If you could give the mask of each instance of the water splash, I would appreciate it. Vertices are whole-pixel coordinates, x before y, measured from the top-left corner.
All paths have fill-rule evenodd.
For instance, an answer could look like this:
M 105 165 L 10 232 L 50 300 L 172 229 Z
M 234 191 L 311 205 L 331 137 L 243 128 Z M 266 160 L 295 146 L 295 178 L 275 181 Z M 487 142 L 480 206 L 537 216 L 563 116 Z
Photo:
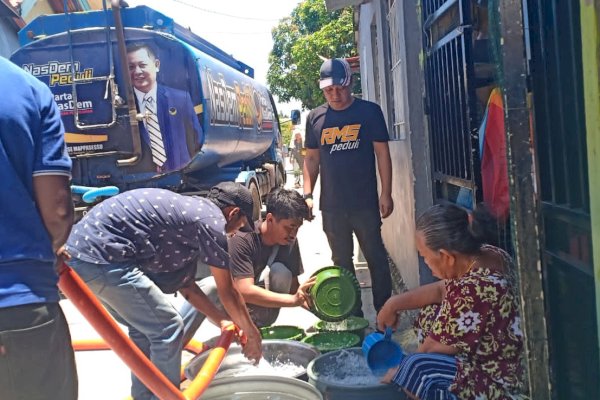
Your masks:
M 294 377 L 303 374 L 306 368 L 301 365 L 295 364 L 292 360 L 280 361 L 278 360 L 270 362 L 263 358 L 262 357 L 257 365 L 255 365 L 246 360 L 240 362 L 235 366 L 224 370 L 221 368 L 217 374 L 217 377 L 235 377 L 253 375 L 271 375 L 287 377 Z
M 323 380 L 332 385 L 353 386 L 369 386 L 380 385 L 381 376 L 377 376 L 372 373 L 368 366 L 365 358 L 360 354 L 351 351 L 341 350 L 339 353 L 331 357 L 326 367 L 323 371 L 319 371 L 319 379 Z
M 350 330 L 357 329 L 357 324 L 353 322 L 349 322 L 348 319 L 337 322 L 331 322 L 323 321 L 322 323 L 322 327 L 324 331 L 346 331 Z

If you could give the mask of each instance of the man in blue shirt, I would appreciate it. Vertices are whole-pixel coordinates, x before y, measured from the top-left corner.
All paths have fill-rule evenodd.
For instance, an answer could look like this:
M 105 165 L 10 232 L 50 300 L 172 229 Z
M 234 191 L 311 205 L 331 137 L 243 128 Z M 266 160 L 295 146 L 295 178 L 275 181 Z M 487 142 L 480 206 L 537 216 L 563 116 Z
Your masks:
M 69 263 L 87 284 L 114 317 L 129 328 L 129 336 L 174 385 L 179 386 L 182 346 L 201 322 L 198 311 L 223 328 L 231 324 L 230 319 L 242 329 L 249 340 L 242 350 L 247 358 L 258 360 L 261 356 L 261 339 L 259 331 L 252 322 L 241 296 L 234 286 L 229 269 L 229 256 L 227 250 L 227 236 L 247 225 L 252 229 L 253 200 L 249 190 L 237 183 L 225 182 L 212 187 L 207 199 L 180 195 L 163 189 L 138 189 L 125 192 L 106 200 L 92 208 L 74 227 L 65 249 L 71 257 Z M 198 260 L 209 265 L 217 286 L 218 294 L 227 314 L 216 308 L 194 281 Z M 132 376 L 132 395 L 135 400 L 156 399 L 140 380 Z M 178 291 L 188 300 L 177 310 L 165 294 Z
M 0 56 L 0 86 L 4 92 L 0 99 L 0 181 L 3 189 L 0 198 L 0 313 L 0 398 L 5 399 L 55 399 L 68 400 L 77 398 L 77 377 L 68 326 L 58 303 L 59 297 L 55 268 L 56 254 L 67 239 L 73 220 L 73 208 L 69 185 L 71 161 L 67 154 L 64 139 L 64 131 L 59 111 L 47 86 Z

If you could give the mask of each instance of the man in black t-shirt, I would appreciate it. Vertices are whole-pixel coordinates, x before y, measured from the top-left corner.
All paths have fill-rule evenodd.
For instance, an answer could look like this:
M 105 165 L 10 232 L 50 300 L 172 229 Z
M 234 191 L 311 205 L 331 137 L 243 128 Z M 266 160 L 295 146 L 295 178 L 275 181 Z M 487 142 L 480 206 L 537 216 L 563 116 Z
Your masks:
M 261 328 L 275 323 L 281 307 L 308 306 L 308 290 L 314 283 L 314 277 L 300 285 L 297 276 L 304 272 L 296 235 L 304 219 L 308 218 L 308 207 L 300 194 L 294 190 L 276 189 L 267 196 L 267 212 L 264 220 L 255 222 L 256 229 L 251 232 L 239 232 L 229 239 L 230 268 L 236 288 L 243 296 L 254 323 Z M 204 291 L 210 293 L 210 277 L 203 280 L 201 284 Z
M 389 216 L 393 210 L 393 201 L 391 195 L 392 169 L 388 143 L 389 137 L 382 111 L 377 104 L 355 98 L 351 95 L 351 73 L 349 63 L 343 59 L 333 59 L 324 61 L 320 73 L 320 86 L 328 102 L 310 111 L 306 123 L 305 146 L 307 150 L 304 161 L 304 196 L 309 207 L 312 211 L 312 194 L 317 178 L 321 174 L 321 187 L 320 208 L 322 212 L 323 224 L 332 252 L 333 264 L 344 267 L 355 275 L 353 260 L 353 232 L 357 238 L 368 265 L 372 281 L 373 302 L 377 312 L 391 295 L 391 278 L 387 256 L 381 234 L 381 219 Z M 376 165 L 380 175 L 381 191 L 378 195 Z

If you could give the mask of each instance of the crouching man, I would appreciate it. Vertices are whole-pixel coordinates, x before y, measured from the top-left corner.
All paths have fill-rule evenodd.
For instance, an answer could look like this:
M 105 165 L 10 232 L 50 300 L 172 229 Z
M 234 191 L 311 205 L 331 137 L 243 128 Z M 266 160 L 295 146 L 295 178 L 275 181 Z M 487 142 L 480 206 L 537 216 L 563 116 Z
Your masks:
M 222 327 L 234 322 L 242 329 L 248 340 L 242 351 L 247 358 L 258 361 L 261 356 L 261 335 L 251 320 L 242 298 L 233 282 L 230 271 L 230 258 L 227 252 L 227 236 L 247 225 L 253 229 L 251 217 L 253 208 L 252 196 L 246 188 L 233 182 L 224 182 L 212 188 L 207 198 L 183 196 L 163 189 L 136 189 L 112 197 L 93 207 L 73 229 L 66 246 L 66 251 L 71 258 L 68 263 L 81 277 L 114 317 L 129 328 L 129 336 L 154 364 L 175 386 L 179 386 L 182 348 L 190 330 L 198 326 L 198 311 Z M 219 297 L 227 314 L 216 307 L 194 282 L 198 260 L 209 265 Z M 135 400 L 156 399 L 137 377 L 132 376 L 132 395 Z M 165 294 L 180 291 L 187 301 L 180 309 L 176 309 Z
M 229 238 L 229 253 L 231 257 L 230 267 L 236 287 L 242 295 L 255 324 L 260 327 L 271 325 L 277 318 L 281 307 L 301 306 L 307 308 L 309 299 L 308 289 L 314 284 L 314 277 L 300 285 L 297 277 L 304 272 L 297 239 L 297 231 L 309 215 L 308 207 L 302 196 L 298 192 L 284 189 L 276 189 L 268 195 L 265 220 L 255 222 L 256 228 L 251 232 L 240 232 Z M 211 277 L 202 281 L 203 290 L 208 287 Z

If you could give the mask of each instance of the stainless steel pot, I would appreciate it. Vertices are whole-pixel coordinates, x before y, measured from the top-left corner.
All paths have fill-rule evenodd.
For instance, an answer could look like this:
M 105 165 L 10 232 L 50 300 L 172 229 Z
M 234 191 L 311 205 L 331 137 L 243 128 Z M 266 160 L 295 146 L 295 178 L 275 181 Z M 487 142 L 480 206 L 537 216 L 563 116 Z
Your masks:
M 267 375 L 280 375 L 307 380 L 306 369 L 310 361 L 321 354 L 314 346 L 308 344 L 290 340 L 263 340 L 263 357 L 270 365 L 287 364 L 291 363 L 299 367 L 277 371 L 277 366 L 271 371 L 267 368 L 261 368 L 260 373 Z M 215 379 L 238 375 L 246 374 L 252 367 L 251 363 L 243 356 L 240 346 L 232 343 L 215 377 Z M 193 379 L 198 373 L 209 355 L 209 351 L 198 355 L 185 367 L 185 374 L 188 379 Z M 289 371 L 290 375 L 286 375 Z

